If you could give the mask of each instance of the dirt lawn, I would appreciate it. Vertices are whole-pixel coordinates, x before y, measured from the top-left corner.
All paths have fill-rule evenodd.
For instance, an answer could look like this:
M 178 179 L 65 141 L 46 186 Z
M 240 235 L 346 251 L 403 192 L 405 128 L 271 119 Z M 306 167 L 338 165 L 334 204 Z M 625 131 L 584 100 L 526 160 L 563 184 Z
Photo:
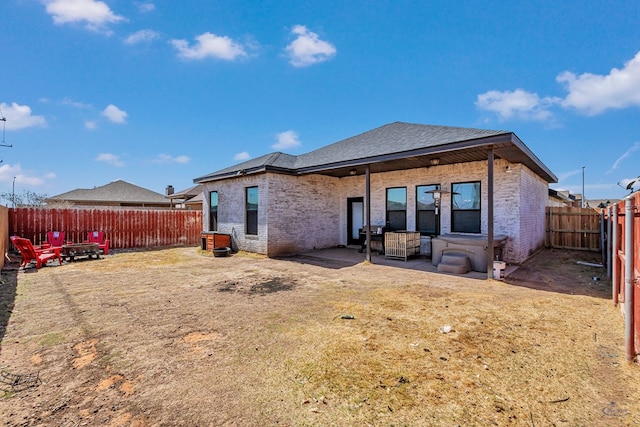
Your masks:
M 14 263 L 3 271 L 0 298 L 0 423 L 5 426 L 378 426 L 521 426 L 640 426 L 640 366 L 625 362 L 623 319 L 619 309 L 612 306 L 604 269 L 575 263 L 579 261 L 598 262 L 597 254 L 545 250 L 508 277 L 506 282 L 474 279 L 363 263 L 351 265 L 309 257 L 273 259 L 242 253 L 226 258 L 208 257 L 195 248 L 176 248 L 154 251 L 119 253 L 102 258 L 18 272 Z

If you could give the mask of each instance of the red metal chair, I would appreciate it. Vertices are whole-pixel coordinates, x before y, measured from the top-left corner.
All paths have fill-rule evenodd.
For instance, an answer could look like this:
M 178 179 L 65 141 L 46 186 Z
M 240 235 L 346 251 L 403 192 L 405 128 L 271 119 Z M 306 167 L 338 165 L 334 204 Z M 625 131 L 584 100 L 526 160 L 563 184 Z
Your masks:
M 59 265 L 62 265 L 62 260 L 58 249 L 55 250 L 51 249 L 36 249 L 29 239 L 23 238 L 16 236 L 11 236 L 10 239 L 13 244 L 20 253 L 22 258 L 21 267 L 26 268 L 27 265 L 34 261 L 36 265 L 36 269 L 38 269 L 42 266 L 47 264 L 47 262 L 53 259 L 58 259 Z
M 106 234 L 102 231 L 91 231 L 87 233 L 87 237 L 85 242 L 90 243 L 98 243 L 99 250 L 102 250 L 104 255 L 108 255 L 109 251 L 109 241 L 106 237 Z
M 47 242 L 50 246 L 55 247 L 61 247 L 66 244 L 67 244 L 71 243 L 65 240 L 66 234 L 65 236 L 65 232 L 61 231 L 51 231 L 47 232 Z

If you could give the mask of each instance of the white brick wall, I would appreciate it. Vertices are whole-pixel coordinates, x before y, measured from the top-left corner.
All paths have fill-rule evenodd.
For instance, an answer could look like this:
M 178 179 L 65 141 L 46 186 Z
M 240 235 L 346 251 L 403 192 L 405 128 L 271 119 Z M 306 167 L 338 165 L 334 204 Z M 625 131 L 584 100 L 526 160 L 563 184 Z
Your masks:
M 240 177 L 208 183 L 203 186 L 207 202 L 203 204 L 203 230 L 208 231 L 209 217 L 209 192 L 218 191 L 218 232 L 231 234 L 242 250 L 259 253 L 267 253 L 267 231 L 266 227 L 267 221 L 266 205 L 267 187 L 267 174 L 260 174 Z M 258 236 L 246 236 L 244 232 L 245 226 L 245 188 L 258 185 L 259 198 L 258 217 Z
M 277 174 L 269 174 L 269 186 L 268 197 L 270 202 L 267 213 L 269 223 L 268 228 L 268 255 L 290 254 L 318 248 L 325 248 L 335 246 L 340 243 L 340 227 L 341 207 L 338 188 L 340 183 L 339 179 L 317 175 L 299 177 Z
M 299 177 L 270 173 L 212 182 L 205 185 L 205 194 L 217 189 L 219 197 L 219 231 L 232 234 L 241 249 L 270 255 L 293 254 L 316 248 L 332 247 L 347 242 L 347 198 L 365 196 L 365 176 L 339 178 L 311 175 Z M 503 255 L 505 261 L 516 263 L 522 262 L 544 244 L 545 208 L 548 191 L 547 183 L 523 165 L 510 165 L 510 172 L 506 172 L 507 161 L 497 159 L 494 164 L 494 234 L 510 236 Z M 415 231 L 416 185 L 440 184 L 442 189 L 450 191 L 452 183 L 480 181 L 482 194 L 481 215 L 481 233 L 487 233 L 487 161 L 371 174 L 371 224 L 385 224 L 385 188 L 407 187 L 407 230 Z M 245 200 L 245 187 L 259 186 L 259 236 L 244 236 Z M 450 233 L 450 208 L 451 196 L 446 194 L 441 201 L 441 233 Z M 421 253 L 429 254 L 429 238 L 422 238 Z M 208 203 L 205 203 L 204 226 L 208 225 Z

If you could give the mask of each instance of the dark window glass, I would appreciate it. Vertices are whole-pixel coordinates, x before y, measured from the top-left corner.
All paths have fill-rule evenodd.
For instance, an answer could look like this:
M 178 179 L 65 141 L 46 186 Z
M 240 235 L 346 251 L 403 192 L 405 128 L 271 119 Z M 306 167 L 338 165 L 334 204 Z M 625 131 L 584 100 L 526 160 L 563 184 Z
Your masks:
M 386 191 L 386 211 L 387 231 L 406 230 L 406 217 L 407 195 L 406 188 L 402 187 L 403 188 L 388 188 Z
M 218 195 L 217 191 L 211 191 L 210 194 L 210 213 L 209 217 L 210 223 L 209 231 L 218 231 Z
M 247 187 L 246 190 L 246 224 L 245 233 L 251 235 L 258 235 L 258 187 Z
M 435 204 L 433 194 L 426 191 L 440 189 L 440 185 L 435 184 L 433 185 L 424 185 L 416 187 L 416 218 L 417 230 L 423 235 L 434 235 L 439 234 L 439 224 L 437 224 L 437 219 L 435 209 Z
M 457 183 L 452 184 L 452 232 L 481 233 L 481 222 L 480 199 L 481 192 L 480 181 L 475 182 Z

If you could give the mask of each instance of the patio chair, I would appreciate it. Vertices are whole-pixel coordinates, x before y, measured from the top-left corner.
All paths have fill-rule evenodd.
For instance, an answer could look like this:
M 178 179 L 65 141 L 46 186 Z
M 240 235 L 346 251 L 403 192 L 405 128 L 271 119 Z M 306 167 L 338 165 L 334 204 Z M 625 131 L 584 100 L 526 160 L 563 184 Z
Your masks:
M 57 258 L 60 266 L 63 263 L 58 249 L 36 249 L 30 240 L 16 236 L 11 236 L 10 239 L 13 244 L 20 253 L 22 258 L 21 265 L 25 270 L 27 265 L 34 261 L 37 269 L 44 265 L 46 265 L 49 261 Z
M 98 246 L 105 256 L 109 254 L 109 241 L 106 237 L 106 234 L 102 231 L 91 231 L 87 233 L 87 237 L 84 243 L 98 243 Z
M 71 243 L 72 242 L 67 242 L 65 239 L 65 232 L 61 231 L 51 231 L 47 232 L 47 243 L 52 247 L 62 247 L 63 245 Z

